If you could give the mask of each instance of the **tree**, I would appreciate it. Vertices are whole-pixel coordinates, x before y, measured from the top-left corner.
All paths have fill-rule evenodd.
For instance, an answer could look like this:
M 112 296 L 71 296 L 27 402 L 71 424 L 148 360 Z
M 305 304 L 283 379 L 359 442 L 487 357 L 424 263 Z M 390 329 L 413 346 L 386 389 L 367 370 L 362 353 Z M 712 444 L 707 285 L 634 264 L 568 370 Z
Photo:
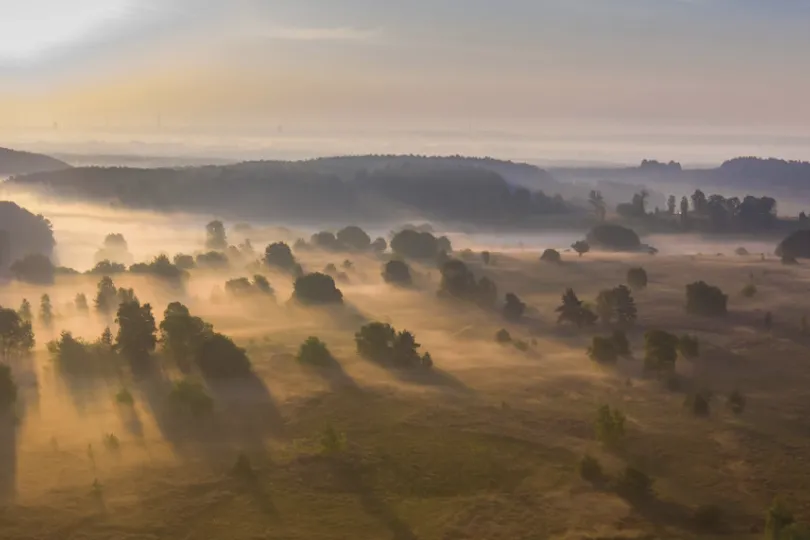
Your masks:
M 673 215 L 675 214 L 676 208 L 676 198 L 674 195 L 670 195 L 667 200 L 667 210 L 668 214 Z
M 42 285 L 52 284 L 54 280 L 55 268 L 52 262 L 47 256 L 40 254 L 30 254 L 14 262 L 10 267 L 10 272 L 15 279 L 25 282 Z
M 118 289 L 117 294 L 118 304 L 139 300 L 135 294 L 134 289 L 130 288 L 122 288 L 124 287 Z
M 406 330 L 398 332 L 389 324 L 373 322 L 362 327 L 355 335 L 355 340 L 358 354 L 378 363 L 388 364 L 394 367 L 403 368 L 429 368 L 433 367 L 433 361 L 429 354 L 419 355 L 418 350 L 421 345 L 417 343 L 414 335 Z
M 727 314 L 727 301 L 728 297 L 717 287 L 711 286 L 702 281 L 686 285 L 686 294 L 687 300 L 686 309 L 688 313 L 697 315 L 710 316 L 719 316 Z
M 204 337 L 212 331 L 212 327 L 200 318 L 192 316 L 186 306 L 178 302 L 169 303 L 164 313 L 163 319 L 160 324 L 160 341 L 163 347 L 183 371 L 188 371 L 191 361 L 197 354 L 204 341 Z
M 32 322 L 33 318 L 32 308 L 30 303 L 25 297 L 22 301 L 17 313 L 22 321 L 27 322 Z
M 627 281 L 628 285 L 634 289 L 639 290 L 646 288 L 648 283 L 648 279 L 646 271 L 641 267 L 634 268 L 630 268 L 627 273 Z
M 228 337 L 217 332 L 209 331 L 204 334 L 202 342 L 198 349 L 196 357 L 197 365 L 204 376 L 212 379 L 242 377 L 251 373 L 251 364 L 245 350 L 239 347 Z
M 129 251 L 127 242 L 123 235 L 119 233 L 111 233 L 104 238 L 102 246 L 95 254 L 94 259 L 96 263 L 106 261 L 123 265 L 132 264 L 132 256 Z
M 293 297 L 298 301 L 304 304 L 316 305 L 321 304 L 343 304 L 343 294 L 336 286 L 333 278 L 325 274 L 319 273 L 312 273 L 300 277 L 295 280 Z
M 599 363 L 610 364 L 616 363 L 618 359 L 618 354 L 613 340 L 609 337 L 593 336 L 592 342 L 587 351 L 588 356 L 594 361 Z
M 526 304 L 521 301 L 518 296 L 512 293 L 507 293 L 505 296 L 505 304 L 503 310 L 504 317 L 510 321 L 519 321 L 522 317 L 526 308 Z
M 388 247 L 388 245 L 385 239 L 381 237 L 377 237 L 371 245 L 371 249 L 376 253 L 381 253 L 385 252 Z
M 608 405 L 603 405 L 598 408 L 595 423 L 595 430 L 597 439 L 601 442 L 607 445 L 615 445 L 625 436 L 625 415 L 617 408 L 612 408 Z
M 310 336 L 299 348 L 297 360 L 303 364 L 318 366 L 328 366 L 332 364 L 333 358 L 326 344 L 316 337 Z
M 545 249 L 540 258 L 540 260 L 544 262 L 557 263 L 561 263 L 561 255 L 557 250 L 553 249 Z
M 253 278 L 253 286 L 259 293 L 270 296 L 274 296 L 275 292 L 274 290 L 265 276 L 259 274 L 255 274 Z
M 491 261 L 491 255 L 489 251 L 482 251 L 481 254 L 482 261 L 484 265 L 489 265 Z
M 710 401 L 708 396 L 703 393 L 699 392 L 686 398 L 685 403 L 686 406 L 694 416 L 699 416 L 704 417 L 710 415 Z
M 601 192 L 597 190 L 591 190 L 589 197 L 589 203 L 593 209 L 593 210 L 599 221 L 604 221 L 606 217 L 607 210 L 606 209 L 606 204 Z
M 590 251 L 590 246 L 588 242 L 581 240 L 571 245 L 572 249 L 577 252 L 580 257 L 584 254 Z
M 100 261 L 90 270 L 86 273 L 93 275 L 111 275 L 126 272 L 126 265 L 112 262 L 106 259 Z
M 173 264 L 166 254 L 157 255 L 150 263 L 138 263 L 131 266 L 130 273 L 150 275 L 174 284 L 179 284 L 187 275 L 187 273 Z
M 707 199 L 705 194 L 701 190 L 697 189 L 691 197 L 693 211 L 698 215 L 705 215 L 707 211 Z
M 601 290 L 596 299 L 595 311 L 602 323 L 607 324 L 611 324 L 614 318 L 615 312 L 615 294 L 614 289 Z
M 631 229 L 618 225 L 606 223 L 598 225 L 592 228 L 587 235 L 586 239 L 590 246 L 595 246 L 610 250 L 619 251 L 634 251 L 640 248 L 641 244 L 639 236 Z
M 362 229 L 356 226 L 349 226 L 340 230 L 337 234 L 337 241 L 344 246 L 352 250 L 361 251 L 366 251 L 370 248 L 371 240 L 368 234 Z
M 649 330 L 644 334 L 645 356 L 645 369 L 659 373 L 674 373 L 678 353 L 679 338 L 677 336 L 661 330 Z
M 312 245 L 325 250 L 338 251 L 340 250 L 342 246 L 338 241 L 336 237 L 332 232 L 322 231 L 312 235 L 311 240 Z
M 2 354 L 2 360 L 6 361 L 13 356 L 30 352 L 33 348 L 35 343 L 34 333 L 32 329 L 31 321 L 22 319 L 20 314 L 12 309 L 0 307 L 0 354 Z
M 97 293 L 94 302 L 96 310 L 105 317 L 109 317 L 114 311 L 118 305 L 117 298 L 117 290 L 112 279 L 107 276 L 102 277 L 97 286 Z
M 195 267 L 211 269 L 227 269 L 230 265 L 230 260 L 226 253 L 214 250 L 205 253 L 201 253 L 196 256 L 196 260 L 192 263 L 192 267 Z M 185 262 L 182 258 L 180 262 Z
M 150 304 L 141 305 L 138 299 L 118 305 L 116 322 L 119 326 L 115 346 L 130 362 L 133 368 L 145 368 L 150 354 L 154 351 L 157 341 L 156 334 L 157 328 Z
M 382 275 L 383 278 L 387 283 L 406 286 L 412 284 L 412 279 L 409 266 L 404 261 L 398 260 L 391 260 L 384 265 Z
M 623 325 L 631 325 L 637 320 L 637 309 L 633 298 L 629 288 L 624 285 L 620 285 L 613 290 L 613 296 L 615 308 L 615 313 L 618 324 Z
M 686 196 L 683 196 L 680 203 L 680 215 L 681 223 L 682 227 L 686 228 L 688 221 L 689 206 L 689 202 Z
M 512 338 L 509 332 L 505 329 L 501 329 L 496 333 L 495 338 L 496 342 L 503 344 L 512 342 Z
M 265 251 L 264 261 L 268 266 L 272 266 L 288 272 L 296 272 L 297 268 L 299 268 L 290 248 L 286 243 L 280 242 L 268 245 Z
M 14 404 L 17 398 L 18 389 L 13 379 L 13 375 L 9 366 L 5 364 L 0 364 L 0 412 L 7 410 Z
M 565 322 L 573 323 L 580 328 L 594 324 L 598 317 L 579 300 L 573 290 L 569 287 L 562 296 L 562 305 L 557 308 L 555 312 L 559 313 L 558 320 L 558 324 Z
M 179 253 L 173 257 L 173 264 L 179 268 L 185 270 L 190 270 L 196 267 L 195 259 L 192 255 Z
M 628 465 L 617 480 L 617 489 L 623 496 L 634 499 L 647 499 L 653 496 L 653 481 L 647 474 Z
M 207 249 L 211 250 L 220 251 L 226 250 L 228 246 L 224 224 L 218 220 L 210 221 L 206 226 L 206 240 L 205 244 Z
M 473 301 L 479 306 L 486 309 L 490 309 L 494 307 L 497 301 L 498 293 L 496 283 L 484 275 L 478 281 L 473 296 L 474 296 Z M 511 307 L 518 308 L 517 303 Z
M 404 229 L 394 235 L 391 241 L 390 246 L 393 252 L 402 257 L 420 260 L 434 260 L 438 255 L 440 250 L 439 243 L 435 237 L 429 232 L 419 232 L 409 229 Z
M 42 324 L 47 327 L 51 326 L 54 318 L 53 309 L 50 298 L 48 294 L 44 294 L 41 296 L 40 307 L 40 313 L 39 311 L 40 319 Z

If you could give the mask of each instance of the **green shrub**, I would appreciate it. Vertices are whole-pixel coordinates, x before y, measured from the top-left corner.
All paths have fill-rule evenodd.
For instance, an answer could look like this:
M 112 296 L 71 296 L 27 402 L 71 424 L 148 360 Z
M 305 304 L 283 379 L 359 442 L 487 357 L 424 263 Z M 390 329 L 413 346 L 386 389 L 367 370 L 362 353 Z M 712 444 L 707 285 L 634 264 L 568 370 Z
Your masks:
M 589 455 L 585 455 L 580 460 L 578 464 L 578 470 L 581 477 L 585 480 L 591 482 L 595 482 L 603 479 L 604 475 L 601 463 L 595 458 Z
M 187 379 L 183 379 L 175 382 L 169 396 L 170 402 L 175 405 L 178 409 L 196 416 L 200 416 L 209 413 L 213 410 L 213 400 L 208 394 L 201 383 Z
M 310 336 L 301 345 L 297 357 L 298 361 L 304 364 L 319 366 L 327 366 L 332 363 L 333 358 L 326 344 L 316 337 Z
M 595 430 L 597 439 L 607 445 L 615 445 L 625 436 L 625 423 L 626 417 L 619 409 L 612 409 L 607 405 L 602 405 L 597 412 L 597 417 L 595 423 Z

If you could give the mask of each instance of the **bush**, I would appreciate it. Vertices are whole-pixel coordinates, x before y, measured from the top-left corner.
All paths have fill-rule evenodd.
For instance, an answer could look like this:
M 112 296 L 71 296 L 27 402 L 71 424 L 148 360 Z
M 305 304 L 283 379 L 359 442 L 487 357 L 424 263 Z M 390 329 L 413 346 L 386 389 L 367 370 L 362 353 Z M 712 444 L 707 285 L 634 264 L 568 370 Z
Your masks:
M 634 251 L 640 248 L 641 244 L 639 236 L 633 230 L 619 225 L 611 224 L 601 224 L 592 228 L 587 235 L 587 242 L 592 246 L 597 246 L 605 249 L 619 251 Z
M 727 406 L 733 413 L 738 415 L 743 413 L 746 406 L 746 398 L 737 388 L 729 394 L 727 402 Z
M 10 271 L 13 277 L 17 280 L 34 284 L 44 285 L 53 284 L 55 273 L 55 268 L 52 262 L 47 256 L 40 254 L 30 254 L 14 262 L 10 267 Z
M 716 505 L 700 505 L 695 511 L 693 517 L 694 523 L 699 527 L 705 530 L 714 530 L 718 529 L 722 521 L 723 515 L 722 510 Z
M 613 339 L 609 337 L 593 336 L 592 342 L 587 351 L 588 356 L 594 361 L 601 363 L 610 364 L 616 363 L 618 356 Z
M 355 226 L 348 226 L 338 232 L 336 236 L 339 243 L 348 249 L 359 251 L 366 251 L 370 248 L 371 240 L 367 233 L 359 227 Z
M 626 468 L 617 480 L 617 491 L 624 496 L 633 499 L 647 499 L 653 496 L 653 481 L 648 475 L 641 471 L 632 467 L 628 466 Z
M 513 343 L 514 347 L 518 350 L 522 352 L 527 352 L 529 349 L 529 344 L 526 342 L 522 340 L 514 340 Z
M 798 230 L 787 236 L 777 247 L 775 254 L 781 258 L 795 261 L 798 258 L 810 258 L 810 230 Z
M 679 338 L 678 347 L 679 351 L 685 358 L 690 359 L 697 358 L 699 355 L 699 342 L 696 337 L 688 335 L 683 335 Z
M 418 350 L 421 346 L 415 339 L 414 335 L 407 330 L 398 332 L 389 324 L 377 322 L 373 322 L 363 326 L 355 335 L 355 340 L 358 354 L 378 363 L 387 364 L 400 368 L 433 367 L 433 361 L 429 354 L 419 355 Z
M 578 470 L 581 478 L 589 482 L 596 482 L 602 480 L 604 477 L 604 473 L 600 462 L 595 458 L 589 455 L 585 455 L 580 460 L 578 464 Z
M 507 320 L 515 322 L 521 319 L 526 309 L 526 304 L 521 301 L 514 293 L 507 293 L 505 297 L 505 304 L 503 310 L 503 315 Z
M 255 275 L 252 283 L 248 278 L 243 277 L 229 280 L 225 283 L 224 289 L 227 294 L 237 298 L 245 298 L 265 295 L 270 296 L 274 296 L 274 291 L 265 277 L 260 275 Z
M 398 260 L 392 260 L 385 264 L 383 269 L 382 276 L 387 283 L 406 286 L 412 284 L 412 279 L 409 266 L 404 261 Z
M 665 331 L 657 330 L 649 330 L 644 334 L 645 348 L 645 369 L 662 374 L 674 373 L 678 353 L 678 348 L 680 341 L 678 337 Z
M 708 396 L 703 393 L 697 393 L 686 398 L 685 404 L 686 406 L 694 416 L 705 417 L 710 415 L 710 400 Z
M 540 260 L 544 262 L 555 263 L 561 263 L 561 255 L 557 250 L 553 249 L 545 249 L 540 258 Z
M 632 289 L 639 290 L 646 288 L 648 281 L 648 277 L 646 272 L 644 268 L 640 267 L 630 268 L 627 273 L 627 283 Z
M 625 417 L 623 413 L 617 409 L 612 409 L 607 405 L 602 405 L 598 410 L 595 425 L 596 436 L 598 440 L 607 445 L 615 445 L 625 436 Z
M 304 304 L 310 305 L 339 304 L 343 304 L 343 294 L 336 286 L 333 278 L 325 274 L 319 273 L 312 273 L 300 277 L 295 280 L 293 297 L 298 301 Z
M 496 342 L 503 344 L 512 342 L 512 338 L 509 332 L 505 329 L 501 329 L 496 333 L 495 338 Z
M 13 378 L 11 370 L 9 366 L 5 364 L 0 364 L 0 412 L 6 410 L 16 402 L 18 390 Z
M 302 363 L 317 366 L 328 366 L 333 362 L 333 358 L 326 344 L 316 337 L 311 336 L 301 345 L 297 356 L 297 360 Z
M 709 285 L 703 281 L 699 281 L 686 286 L 686 292 L 687 302 L 686 309 L 688 313 L 697 315 L 710 316 L 719 316 L 727 314 L 727 296 L 717 287 Z
M 756 285 L 752 284 L 746 284 L 741 291 L 741 295 L 746 298 L 751 298 L 756 295 L 758 291 Z
M 177 409 L 195 416 L 200 416 L 210 413 L 213 409 L 213 400 L 208 394 L 201 383 L 188 379 L 184 379 L 175 382 L 169 395 L 169 400 Z
M 200 370 L 205 377 L 217 379 L 243 377 L 251 373 L 251 365 L 245 350 L 237 346 L 228 336 L 215 332 L 208 332 L 204 336 L 196 354 L 196 361 Z

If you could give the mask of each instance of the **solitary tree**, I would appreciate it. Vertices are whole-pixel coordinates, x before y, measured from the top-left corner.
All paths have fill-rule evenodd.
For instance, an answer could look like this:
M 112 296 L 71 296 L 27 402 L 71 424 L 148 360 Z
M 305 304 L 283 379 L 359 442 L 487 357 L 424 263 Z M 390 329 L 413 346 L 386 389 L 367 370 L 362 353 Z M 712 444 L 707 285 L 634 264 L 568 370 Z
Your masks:
M 33 318 L 32 308 L 30 303 L 25 297 L 22 301 L 20 306 L 18 310 L 18 314 L 22 321 L 31 322 Z
M 590 244 L 586 241 L 580 240 L 571 245 L 572 249 L 577 252 L 580 257 L 584 254 L 590 251 Z
M 613 340 L 609 337 L 594 336 L 587 352 L 589 357 L 593 360 L 600 363 L 611 364 L 615 363 L 619 357 Z
M 668 214 L 673 215 L 675 214 L 676 206 L 676 198 L 674 195 L 670 195 L 667 200 L 667 210 Z
M 296 271 L 297 264 L 291 250 L 287 244 L 282 242 L 278 242 L 273 244 L 268 245 L 265 251 L 265 255 L 264 260 L 267 265 L 275 267 L 290 272 Z
M 645 369 L 659 373 L 670 373 L 674 372 L 678 351 L 679 339 L 677 336 L 661 330 L 650 330 L 645 333 L 644 339 L 645 343 Z
M 336 236 L 339 243 L 344 246 L 352 250 L 360 251 L 364 251 L 368 250 L 371 244 L 371 239 L 365 231 L 359 227 L 355 226 L 348 226 L 338 232 Z
M 585 326 L 593 325 L 596 321 L 598 317 L 579 300 L 573 290 L 569 287 L 562 296 L 562 305 L 557 308 L 555 312 L 559 313 L 558 320 L 558 324 L 565 322 L 569 322 L 581 328 Z
M 312 273 L 300 277 L 295 280 L 293 297 L 301 303 L 313 305 L 320 304 L 341 304 L 343 301 L 343 294 L 336 286 L 333 278 L 325 274 L 319 273 Z
M 540 258 L 540 260 L 544 262 L 557 263 L 561 262 L 561 255 L 557 250 L 548 248 L 550 249 L 545 249 Z
M 97 288 L 97 292 L 94 303 L 97 311 L 103 316 L 108 317 L 115 312 L 118 302 L 117 290 L 113 281 L 110 277 L 104 275 L 99 282 Z
M 412 279 L 409 266 L 404 261 L 398 260 L 391 260 L 384 265 L 382 275 L 383 279 L 388 283 L 399 285 L 409 285 L 412 283 Z
M 686 294 L 687 300 L 686 309 L 688 313 L 692 314 L 708 316 L 719 316 L 727 314 L 727 301 L 728 297 L 717 287 L 709 285 L 703 281 L 699 281 L 686 286 Z
M 333 360 L 332 356 L 326 344 L 317 337 L 311 336 L 301 344 L 297 357 L 298 361 L 304 364 L 316 366 L 327 366 L 331 364 Z
M 504 317 L 508 320 L 513 321 L 517 321 L 521 319 L 526 309 L 526 304 L 521 301 L 518 296 L 512 293 L 507 293 L 505 297 L 505 304 L 503 310 Z
M 377 237 L 372 243 L 370 248 L 376 253 L 382 253 L 386 251 L 388 245 L 385 239 L 381 237 Z
M 630 287 L 636 290 L 640 290 L 646 288 L 648 281 L 648 277 L 646 271 L 641 267 L 634 268 L 630 268 L 627 273 L 627 282 Z
M 206 226 L 206 248 L 210 250 L 225 251 L 228 246 L 224 224 L 218 220 L 210 221 Z

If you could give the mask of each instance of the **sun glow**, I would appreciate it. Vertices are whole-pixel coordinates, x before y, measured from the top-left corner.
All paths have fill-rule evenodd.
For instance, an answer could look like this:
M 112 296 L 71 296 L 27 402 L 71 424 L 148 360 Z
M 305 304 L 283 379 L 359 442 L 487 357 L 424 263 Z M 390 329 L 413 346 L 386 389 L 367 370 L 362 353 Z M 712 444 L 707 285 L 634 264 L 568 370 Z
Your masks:
M 65 46 L 69 46 L 91 37 L 96 32 L 104 29 L 105 24 L 126 14 L 133 0 L 0 0 L 0 60 L 22 60 L 42 55 Z

